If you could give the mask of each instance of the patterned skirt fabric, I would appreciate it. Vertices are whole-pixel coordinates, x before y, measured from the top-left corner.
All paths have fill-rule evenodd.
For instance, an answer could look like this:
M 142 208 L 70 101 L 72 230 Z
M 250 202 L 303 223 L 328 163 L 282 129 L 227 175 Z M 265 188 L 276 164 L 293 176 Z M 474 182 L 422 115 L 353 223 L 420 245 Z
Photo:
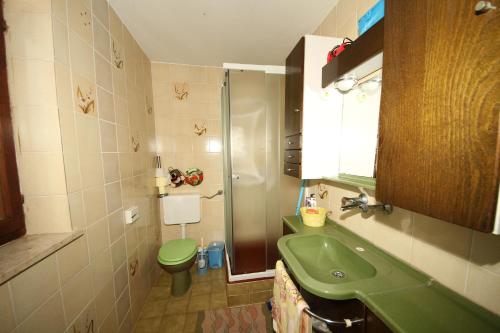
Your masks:
M 208 310 L 203 312 L 199 312 L 196 327 L 196 332 L 211 333 L 254 333 L 260 333 L 273 332 L 271 315 L 265 304 L 255 304 L 238 307 L 213 310 Z

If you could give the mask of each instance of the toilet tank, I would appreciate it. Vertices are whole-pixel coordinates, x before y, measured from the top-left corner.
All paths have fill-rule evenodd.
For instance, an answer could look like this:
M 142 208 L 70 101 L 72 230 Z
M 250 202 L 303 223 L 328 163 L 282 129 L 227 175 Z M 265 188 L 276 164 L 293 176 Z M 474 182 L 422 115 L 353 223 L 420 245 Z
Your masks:
M 196 223 L 200 222 L 200 195 L 197 193 L 191 193 L 189 194 L 171 194 L 160 198 L 161 218 L 163 223 L 167 225 L 182 224 Z

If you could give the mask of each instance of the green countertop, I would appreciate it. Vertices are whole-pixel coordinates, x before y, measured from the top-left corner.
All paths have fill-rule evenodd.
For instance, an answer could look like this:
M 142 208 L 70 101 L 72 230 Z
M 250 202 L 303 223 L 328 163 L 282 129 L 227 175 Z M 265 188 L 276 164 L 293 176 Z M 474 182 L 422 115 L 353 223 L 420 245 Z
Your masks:
M 283 217 L 284 222 L 295 234 L 282 237 L 278 242 L 278 247 L 287 265 L 303 288 L 318 296 L 330 299 L 350 299 L 355 298 L 360 300 L 395 332 L 469 332 L 500 332 L 500 317 L 488 311 L 438 283 L 429 276 L 413 268 L 338 224 L 328 219 L 324 227 L 318 228 L 307 227 L 302 222 L 300 216 Z M 357 253 L 376 268 L 377 272 L 374 277 L 342 284 L 323 284 L 310 279 L 294 260 L 293 256 L 287 255 L 287 250 L 284 245 L 288 238 L 317 233 L 329 235 L 353 250 L 356 247 L 363 247 L 366 251 Z

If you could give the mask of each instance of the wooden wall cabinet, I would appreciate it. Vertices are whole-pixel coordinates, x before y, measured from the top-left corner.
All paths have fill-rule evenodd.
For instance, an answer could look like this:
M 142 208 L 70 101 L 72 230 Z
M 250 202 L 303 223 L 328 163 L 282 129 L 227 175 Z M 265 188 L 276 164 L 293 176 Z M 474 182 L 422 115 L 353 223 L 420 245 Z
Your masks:
M 326 94 L 321 85 L 322 68 L 326 63 L 327 53 L 336 45 L 341 43 L 342 39 L 307 35 L 302 37 L 286 59 L 285 108 L 284 173 L 291 176 L 304 179 L 319 179 L 330 176 L 335 177 L 338 173 L 338 163 L 339 141 L 335 139 L 340 133 L 342 105 L 342 97 L 340 93 L 334 92 Z
M 500 152 L 499 138 L 500 50 L 500 9 L 494 9 L 477 16 L 474 9 L 477 0 L 447 1 L 422 0 L 416 1 L 385 0 L 383 77 L 379 135 L 376 200 L 484 232 L 493 232 L 498 195 Z M 491 1 L 495 6 L 500 7 L 499 1 Z

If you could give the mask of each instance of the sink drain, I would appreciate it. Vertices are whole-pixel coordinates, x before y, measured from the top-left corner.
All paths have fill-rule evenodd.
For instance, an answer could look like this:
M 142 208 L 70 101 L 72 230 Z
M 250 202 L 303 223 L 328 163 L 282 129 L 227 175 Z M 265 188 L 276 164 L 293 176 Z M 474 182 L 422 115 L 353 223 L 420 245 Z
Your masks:
M 341 271 L 337 270 L 338 271 L 334 271 L 331 273 L 333 277 L 341 279 L 339 278 L 345 278 L 345 273 Z

